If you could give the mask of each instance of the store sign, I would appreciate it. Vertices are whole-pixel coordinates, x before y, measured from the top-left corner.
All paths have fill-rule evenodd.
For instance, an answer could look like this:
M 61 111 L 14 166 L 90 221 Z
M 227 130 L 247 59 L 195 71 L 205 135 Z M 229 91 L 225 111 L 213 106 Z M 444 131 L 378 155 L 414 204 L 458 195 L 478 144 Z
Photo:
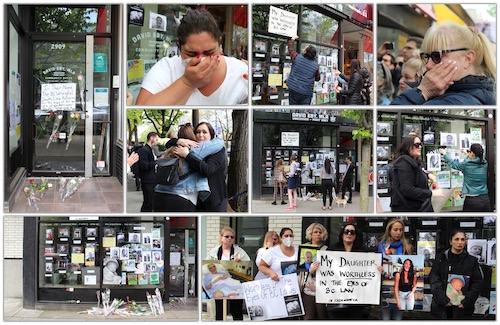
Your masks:
M 76 83 L 45 83 L 41 85 L 41 110 L 50 111 L 62 110 L 67 111 L 71 111 L 75 110 L 76 104 Z
M 278 8 L 270 5 L 268 32 L 289 37 L 297 35 L 298 15 Z
M 317 122 L 332 122 L 332 123 L 336 121 L 336 116 L 328 114 L 329 113 L 307 113 L 303 112 L 305 113 L 292 113 L 291 116 L 292 121 L 296 121 Z
M 282 132 L 281 135 L 281 146 L 299 146 L 299 132 Z
M 381 280 L 381 275 L 377 268 L 382 262 L 381 253 L 355 253 L 324 251 L 319 250 L 317 260 L 320 264 L 316 274 L 316 303 L 359 304 L 379 304 L 380 295 L 374 293 L 379 291 Z

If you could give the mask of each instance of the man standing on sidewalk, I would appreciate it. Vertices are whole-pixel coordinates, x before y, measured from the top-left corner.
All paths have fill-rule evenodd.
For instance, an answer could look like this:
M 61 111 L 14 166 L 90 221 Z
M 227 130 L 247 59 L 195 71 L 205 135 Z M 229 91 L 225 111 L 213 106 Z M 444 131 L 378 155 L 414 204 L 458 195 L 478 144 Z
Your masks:
M 344 200 L 345 196 L 345 192 L 348 191 L 349 193 L 349 197 L 347 201 L 347 203 L 352 203 L 352 190 L 351 185 L 352 187 L 352 181 L 354 170 L 354 166 L 352 165 L 352 161 L 351 157 L 347 156 L 345 159 L 345 163 L 347 164 L 347 168 L 343 176 L 342 181 L 342 197 Z
M 155 167 L 155 162 L 156 158 L 153 152 L 152 148 L 157 142 L 159 138 L 158 134 L 154 132 L 150 132 L 147 136 L 147 143 L 138 151 L 139 157 L 139 172 L 143 194 L 143 204 L 141 208 L 141 212 L 152 212 L 152 204 L 154 189 Z

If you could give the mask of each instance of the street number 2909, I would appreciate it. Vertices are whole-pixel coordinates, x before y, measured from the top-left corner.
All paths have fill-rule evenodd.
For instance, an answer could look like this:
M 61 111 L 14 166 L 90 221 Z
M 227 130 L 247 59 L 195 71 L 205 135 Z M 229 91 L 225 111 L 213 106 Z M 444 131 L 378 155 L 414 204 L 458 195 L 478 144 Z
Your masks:
M 51 46 L 51 50 L 58 50 L 65 49 L 66 45 L 63 43 L 60 44 L 56 43 L 52 43 Z

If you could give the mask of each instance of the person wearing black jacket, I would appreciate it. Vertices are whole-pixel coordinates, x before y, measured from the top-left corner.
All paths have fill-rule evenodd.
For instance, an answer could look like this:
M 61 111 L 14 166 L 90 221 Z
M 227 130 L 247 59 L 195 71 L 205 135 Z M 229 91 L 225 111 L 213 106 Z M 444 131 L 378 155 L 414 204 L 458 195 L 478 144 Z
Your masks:
M 472 319 L 475 303 L 480 293 L 484 276 L 477 259 L 469 254 L 465 249 L 467 242 L 466 236 L 464 231 L 460 229 L 453 229 L 450 235 L 450 248 L 438 254 L 433 264 L 429 277 L 432 295 L 431 314 L 435 319 Z M 465 284 L 460 290 L 464 297 L 458 305 L 454 305 L 446 293 L 449 280 L 454 277 L 450 275 L 466 279 Z
M 418 212 L 433 212 L 431 201 L 431 196 L 444 196 L 442 189 L 429 190 L 428 185 L 428 178 L 435 182 L 436 180 L 435 176 L 424 171 L 420 161 L 422 144 L 421 139 L 415 135 L 409 135 L 403 139 L 397 150 L 398 157 L 394 164 L 394 175 L 392 187 L 391 202 L 391 206 L 392 212 L 407 212 L 411 211 Z
M 141 181 L 141 185 L 143 193 L 143 203 L 141 207 L 141 212 L 152 212 L 152 207 L 154 190 L 155 166 L 155 161 L 156 159 L 153 153 L 152 147 L 156 144 L 159 138 L 158 134 L 154 132 L 150 132 L 147 136 L 147 143 L 138 151 L 139 159 L 138 163 L 139 165 L 139 173 Z
M 228 199 L 226 179 L 228 160 L 225 147 L 215 154 L 209 156 L 202 160 L 187 151 L 181 152 L 182 148 L 178 150 L 173 152 L 186 159 L 190 169 L 208 178 L 209 187 L 211 192 L 208 198 L 202 202 L 198 201 L 197 207 L 197 211 L 216 212 L 226 212 Z M 215 136 L 215 132 L 212 126 L 207 122 L 201 122 L 195 127 L 196 140 L 200 142 L 211 141 Z
M 354 170 L 354 166 L 352 164 L 352 158 L 348 156 L 348 157 L 344 158 L 347 165 L 347 169 L 345 173 L 344 174 L 342 181 L 342 198 L 345 198 L 345 194 L 347 190 L 349 193 L 349 197 L 347 201 L 347 203 L 352 203 L 352 183 Z
M 335 90 L 342 95 L 347 95 L 347 105 L 364 105 L 364 101 L 363 97 L 361 93 L 364 85 L 364 80 L 360 71 L 360 62 L 356 59 L 352 59 L 350 67 L 350 75 L 348 78 L 345 74 L 340 74 L 340 77 L 348 82 L 348 88 L 345 90 Z

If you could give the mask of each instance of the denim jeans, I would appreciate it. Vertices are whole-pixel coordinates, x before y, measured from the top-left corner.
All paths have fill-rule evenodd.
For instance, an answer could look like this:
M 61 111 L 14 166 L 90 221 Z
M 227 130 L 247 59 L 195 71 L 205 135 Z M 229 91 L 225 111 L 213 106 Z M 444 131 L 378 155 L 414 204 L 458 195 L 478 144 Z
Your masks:
M 400 310 L 404 311 L 405 310 L 413 310 L 414 308 L 415 299 L 413 294 L 412 297 L 410 300 L 407 300 L 407 298 L 411 293 L 411 291 L 407 292 L 405 292 L 399 291 L 400 309 Z
M 395 308 L 391 308 L 391 305 L 390 307 L 384 308 L 382 308 L 382 319 L 385 320 L 402 320 L 403 315 L 403 311 L 397 309 L 397 307 Z

